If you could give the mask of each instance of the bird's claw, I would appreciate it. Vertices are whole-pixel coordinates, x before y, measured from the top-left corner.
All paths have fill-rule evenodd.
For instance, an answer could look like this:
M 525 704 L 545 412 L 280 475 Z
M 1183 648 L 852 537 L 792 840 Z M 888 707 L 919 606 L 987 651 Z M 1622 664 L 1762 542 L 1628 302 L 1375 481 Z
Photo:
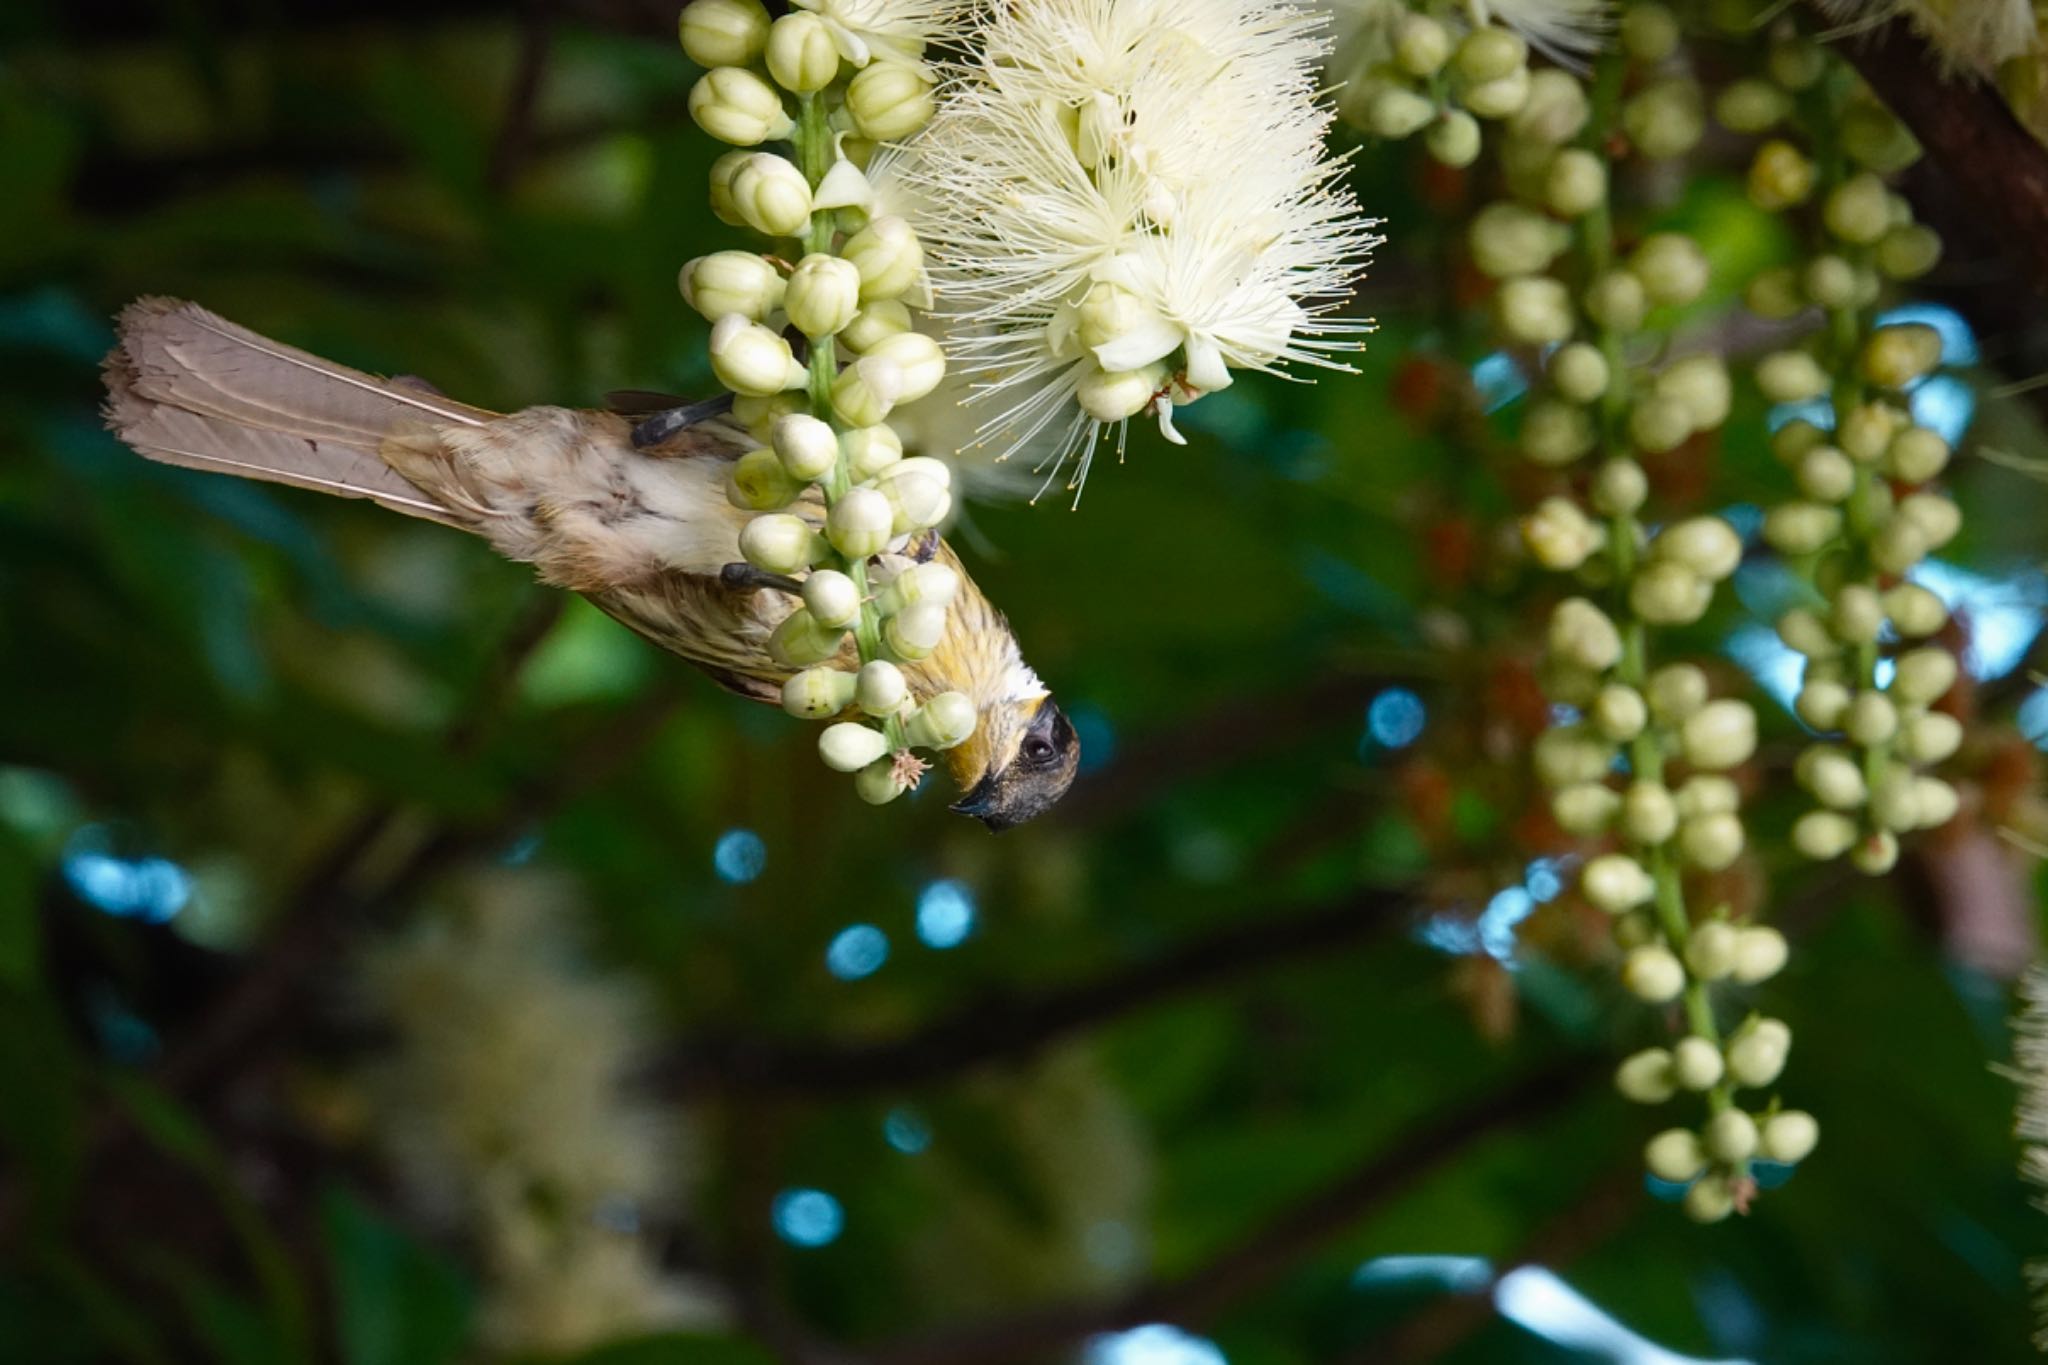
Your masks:
M 788 576 L 770 573 L 745 562 L 734 562 L 723 565 L 720 575 L 721 582 L 727 588 L 750 591 L 766 589 L 799 596 L 803 588 L 798 581 Z

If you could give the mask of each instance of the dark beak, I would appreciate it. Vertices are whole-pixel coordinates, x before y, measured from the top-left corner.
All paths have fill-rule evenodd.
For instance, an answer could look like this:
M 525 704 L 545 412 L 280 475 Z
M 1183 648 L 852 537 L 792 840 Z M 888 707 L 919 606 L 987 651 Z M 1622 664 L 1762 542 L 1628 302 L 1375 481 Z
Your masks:
M 1011 827 L 1015 822 L 1004 818 L 997 812 L 998 801 L 996 774 L 992 771 L 983 776 L 970 791 L 948 808 L 952 811 L 978 819 L 993 832 L 1001 832 Z

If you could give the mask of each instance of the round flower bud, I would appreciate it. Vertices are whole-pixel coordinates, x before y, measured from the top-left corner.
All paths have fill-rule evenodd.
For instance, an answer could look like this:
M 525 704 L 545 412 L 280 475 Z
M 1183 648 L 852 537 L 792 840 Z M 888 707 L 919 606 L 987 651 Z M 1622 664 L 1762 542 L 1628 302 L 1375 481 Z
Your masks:
M 1772 139 L 1761 146 L 1752 160 L 1746 179 L 1747 192 L 1751 201 L 1766 212 L 1780 212 L 1804 202 L 1813 192 L 1817 179 L 1817 170 L 1813 162 L 1790 143 L 1781 139 Z
M 1823 220 L 1828 230 L 1841 240 L 1860 245 L 1871 245 L 1879 241 L 1891 226 L 1889 196 L 1883 181 L 1874 174 L 1866 172 L 1853 177 L 1830 192 L 1823 206 Z
M 1525 413 L 1520 434 L 1520 445 L 1524 454 L 1533 462 L 1546 467 L 1558 467 L 1576 460 L 1592 449 L 1597 440 L 1597 433 L 1588 410 L 1575 404 L 1549 398 L 1540 398 L 1530 403 Z
M 1860 365 L 1864 377 L 1874 384 L 1886 388 L 1904 388 L 1930 371 L 1940 362 L 1942 351 L 1940 335 L 1932 326 L 1919 323 L 1901 323 L 1882 327 L 1870 335 L 1862 353 Z
M 1839 255 L 1829 253 L 1818 256 L 1807 264 L 1803 278 L 1806 294 L 1819 306 L 1830 309 L 1842 309 L 1854 306 L 1859 292 L 1856 267 Z
M 1744 289 L 1744 303 L 1749 310 L 1761 317 L 1773 320 L 1788 320 L 1803 311 L 1807 303 L 1798 277 L 1790 267 L 1772 267 L 1755 275 Z
M 1882 573 L 1903 574 L 1909 571 L 1925 557 L 1931 548 L 1927 537 L 1920 527 L 1901 517 L 1884 526 L 1870 545 L 1871 560 Z
M 1963 734 L 1962 724 L 1954 717 L 1942 712 L 1925 712 L 1907 717 L 1902 723 L 1897 739 L 1898 753 L 1910 762 L 1926 765 L 1945 761 L 1959 749 Z
M 873 61 L 852 78 L 846 93 L 846 109 L 860 135 L 878 142 L 901 141 L 919 130 L 930 120 L 935 108 L 933 85 L 920 70 L 903 62 Z
M 1767 355 L 1756 367 L 1756 380 L 1765 397 L 1773 403 L 1797 403 L 1815 398 L 1827 392 L 1830 384 L 1829 376 L 1812 355 L 1800 350 L 1786 350 Z
M 689 93 L 688 106 L 693 119 L 712 137 L 739 146 L 754 146 L 762 142 L 786 138 L 795 128 L 774 88 L 750 70 L 734 66 L 719 66 L 700 77 Z
M 1703 578 L 1718 581 L 1730 576 L 1741 561 L 1743 544 L 1729 523 L 1718 517 L 1709 515 L 1690 518 L 1667 527 L 1655 540 L 1651 551 L 1658 557 L 1682 564 Z
M 768 651 L 771 657 L 783 663 L 799 667 L 826 662 L 838 654 L 845 637 L 845 629 L 828 627 L 817 621 L 807 610 L 799 608 L 788 615 L 774 630 L 768 642 Z
M 1874 747 L 1888 742 L 1898 730 L 1898 716 L 1896 706 L 1884 693 L 1876 691 L 1862 691 L 1855 696 L 1843 718 L 1843 730 L 1851 741 L 1864 747 Z
M 1766 514 L 1761 535 L 1772 547 L 1788 555 L 1811 554 L 1821 549 L 1836 537 L 1841 530 L 1842 514 L 1838 509 L 1809 502 L 1793 502 L 1775 506 Z
M 739 167 L 752 153 L 745 151 L 734 151 L 723 154 L 714 161 L 710 169 L 708 199 L 713 215 L 720 221 L 732 226 L 744 226 L 732 201 L 730 188 L 731 182 Z
M 1653 913 L 1647 909 L 1639 909 L 1614 919 L 1613 932 L 1616 945 L 1625 951 L 1659 942 L 1662 936 Z
M 1671 837 L 1678 827 L 1679 819 L 1675 803 L 1668 789 L 1658 782 L 1638 781 L 1631 784 L 1624 793 L 1621 817 L 1621 827 L 1626 837 L 1636 843 L 1646 845 L 1660 844 Z
M 1937 232 L 1920 224 L 1891 227 L 1877 245 L 1876 258 L 1878 269 L 1889 278 L 1902 281 L 1916 279 L 1931 271 L 1941 258 L 1942 244 Z
M 1680 402 L 1687 409 L 1693 430 L 1708 430 L 1719 426 L 1727 420 L 1732 404 L 1732 385 L 1726 368 L 1719 355 L 1701 354 L 1681 358 L 1666 368 L 1655 380 L 1655 388 L 1660 395 Z
M 772 447 L 784 470 L 791 479 L 803 484 L 820 480 L 835 467 L 839 456 L 839 441 L 829 424 L 806 413 L 790 413 L 777 419 L 772 429 Z
M 1709 693 L 1708 681 L 1703 671 L 1693 664 L 1680 663 L 1665 666 L 1652 673 L 1646 682 L 1646 698 L 1652 716 L 1664 725 L 1677 725 L 1695 715 L 1707 704 Z
M 1482 149 L 1482 134 L 1477 120 L 1469 113 L 1456 109 L 1446 109 L 1439 113 L 1425 134 L 1425 145 L 1431 157 L 1443 165 L 1453 168 L 1464 168 L 1476 161 Z
M 945 632 L 946 610 L 943 605 L 932 602 L 922 602 L 907 607 L 886 619 L 882 627 L 882 638 L 885 649 L 895 660 L 909 662 L 927 657 L 937 646 Z
M 1617 269 L 1605 272 L 1590 285 L 1583 301 L 1587 313 L 1597 323 L 1611 330 L 1622 332 L 1634 331 L 1642 326 L 1648 307 L 1648 298 L 1642 281 L 1629 270 Z
M 732 404 L 732 415 L 735 422 L 758 440 L 766 441 L 771 438 L 774 425 L 781 417 L 808 409 L 808 398 L 804 394 L 786 390 L 772 395 L 735 395 Z
M 945 486 L 921 474 L 911 472 L 897 477 L 893 468 L 876 486 L 887 499 L 893 511 L 893 535 L 902 535 L 940 524 L 951 510 L 952 497 Z
M 895 365 L 901 374 L 903 387 L 895 402 L 906 403 L 925 397 L 935 389 L 945 373 L 946 365 L 944 354 L 938 342 L 924 333 L 909 331 L 883 339 L 868 350 L 867 357 L 885 360 Z
M 820 756 L 828 767 L 843 773 L 855 772 L 880 759 L 888 753 L 888 740 L 880 730 L 857 722 L 840 722 L 827 727 L 819 737 Z
M 910 788 L 901 771 L 891 759 L 883 758 L 862 768 L 854 776 L 854 791 L 861 800 L 872 805 L 885 805 Z
M 838 75 L 840 58 L 827 22 L 808 10 L 795 10 L 777 19 L 769 30 L 765 55 L 766 66 L 772 78 L 784 88 L 793 92 L 807 94 L 826 89 Z
M 1758 1126 L 1749 1114 L 1732 1108 L 1722 1110 L 1710 1118 L 1703 1132 L 1703 1141 L 1710 1155 L 1719 1161 L 1734 1163 L 1746 1160 L 1754 1154 L 1758 1137 Z
M 1630 256 L 1630 271 L 1640 280 L 1650 303 L 1680 305 L 1693 302 L 1703 294 L 1709 281 L 1710 269 L 1704 253 L 1690 236 L 1674 232 L 1659 232 L 1646 237 Z
M 1407 75 L 1423 79 L 1434 76 L 1450 58 L 1453 46 L 1451 35 L 1443 24 L 1422 14 L 1406 12 L 1395 25 L 1393 37 L 1393 51 L 1396 62 Z
M 1576 76 L 1560 68 L 1547 67 L 1531 71 L 1527 96 L 1520 108 L 1513 112 L 1508 125 L 1509 137 L 1531 144 L 1559 146 L 1576 138 L 1586 124 L 1590 110 L 1585 88 Z
M 1652 84 L 1627 100 L 1622 109 L 1622 126 L 1638 153 L 1649 159 L 1668 159 L 1684 155 L 1699 143 L 1704 133 L 1706 116 L 1700 87 L 1691 79 L 1669 79 Z
M 913 473 L 937 483 L 940 488 L 950 489 L 953 482 L 952 467 L 944 460 L 931 457 L 913 457 L 892 463 L 879 477 L 884 481 Z
M 1688 1129 L 1673 1128 L 1655 1135 L 1644 1147 L 1644 1164 L 1651 1174 L 1662 1180 L 1676 1184 L 1687 1184 L 1699 1176 L 1707 1164 L 1706 1154 L 1697 1134 Z
M 1459 43 L 1454 58 L 1456 73 L 1468 82 L 1479 83 L 1502 78 L 1523 67 L 1528 59 L 1527 45 L 1520 37 L 1508 29 L 1492 26 L 1483 26 L 1473 30 Z
M 851 578 L 846 574 L 830 569 L 817 569 L 808 575 L 802 586 L 802 600 L 814 619 L 828 628 L 846 629 L 859 620 L 861 612 L 861 594 Z
M 1565 497 L 1554 496 L 1545 499 L 1521 521 L 1522 537 L 1531 554 L 1543 567 L 1556 571 L 1569 571 L 1578 567 L 1603 545 L 1604 535 L 1579 509 L 1576 503 Z
M 1858 405 L 1842 418 L 1834 441 L 1853 460 L 1859 463 L 1872 463 L 1884 454 L 1899 429 L 1901 415 L 1887 405 L 1873 402 Z
M 837 551 L 848 560 L 862 560 L 882 551 L 892 536 L 894 513 L 887 498 L 875 489 L 853 488 L 841 496 L 827 514 L 826 537 Z
M 1640 509 L 1647 497 L 1647 477 L 1640 464 L 1630 459 L 1618 457 L 1605 461 L 1596 473 L 1590 491 L 1590 498 L 1596 510 L 1607 516 L 1617 517 L 1630 515 Z
M 1681 726 L 1681 741 L 1685 758 L 1696 767 L 1712 771 L 1733 768 L 1748 760 L 1754 752 L 1757 738 L 1755 712 L 1745 701 L 1723 699 L 1707 703 L 1688 717 Z
M 901 460 L 903 448 L 899 434 L 887 424 L 870 424 L 845 433 L 842 439 L 852 476 L 857 482 L 871 479 Z
M 1812 811 L 1800 817 L 1793 825 L 1791 839 L 1794 846 L 1802 855 L 1817 861 L 1828 861 L 1845 853 L 1857 838 L 1857 827 L 1852 819 L 1831 811 Z
M 1918 809 L 1920 828 L 1935 829 L 1950 823 L 1958 812 L 1961 801 L 1954 786 L 1937 778 L 1923 776 L 1916 779 L 1914 799 Z
M 1111 423 L 1122 421 L 1142 413 L 1150 406 L 1168 378 L 1164 365 L 1155 363 L 1137 370 L 1111 372 L 1096 370 L 1086 375 L 1077 386 L 1075 397 L 1082 410 L 1097 421 Z
M 1645 0 L 1641 3 L 1631 4 L 1623 13 L 1620 24 L 1620 37 L 1624 50 L 1639 62 L 1647 65 L 1664 61 L 1676 51 L 1680 38 L 1679 23 L 1672 11 L 1664 5 Z
M 1852 810 L 1862 805 L 1870 795 L 1860 765 L 1841 749 L 1825 745 L 1817 745 L 1805 750 L 1795 765 L 1795 776 L 1824 806 L 1844 810 Z
M 1629 435 L 1638 448 L 1654 454 L 1668 452 L 1683 443 L 1695 429 L 1688 407 L 1678 400 L 1653 393 L 1638 400 L 1631 409 L 1628 420 Z
M 748 563 L 765 572 L 788 575 L 807 567 L 818 558 L 819 539 L 809 524 L 793 514 L 772 514 L 754 517 L 742 529 L 738 538 L 741 554 Z
M 706 68 L 743 67 L 759 55 L 769 32 L 769 18 L 759 0 L 694 0 L 680 12 L 679 35 L 682 47 L 691 60 Z
M 930 698 L 910 716 L 905 728 L 906 737 L 913 746 L 942 750 L 954 747 L 973 734 L 977 719 L 974 704 L 963 692 L 949 691 Z
M 915 232 L 903 218 L 895 216 L 886 216 L 872 220 L 843 244 L 841 254 L 855 265 L 861 277 L 861 297 L 863 302 L 900 297 L 916 285 L 923 271 L 923 251 Z
M 1654 882 L 1649 873 L 1633 859 L 1621 854 L 1604 854 L 1589 860 L 1581 871 L 1580 890 L 1589 903 L 1610 914 L 1620 914 L 1648 902 L 1654 894 Z
M 1571 232 L 1562 224 L 1511 201 L 1494 201 L 1477 213 L 1467 233 L 1474 264 L 1485 274 L 1502 279 L 1541 272 L 1570 244 Z
M 1801 458 L 1796 471 L 1796 477 L 1801 490 L 1807 497 L 1821 503 L 1839 503 L 1848 497 L 1853 490 L 1855 481 L 1855 466 L 1842 451 L 1832 446 L 1823 445 L 1810 450 Z
M 848 324 L 859 310 L 860 273 L 850 262 L 826 253 L 809 253 L 798 262 L 787 282 L 784 308 L 790 323 L 812 340 L 833 335 Z
M 1690 819 L 1709 814 L 1732 813 L 1739 809 L 1740 799 L 1739 790 L 1730 778 L 1713 774 L 1694 774 L 1681 785 L 1674 797 L 1681 819 Z
M 1781 931 L 1767 926 L 1748 926 L 1737 931 L 1731 973 L 1736 981 L 1743 984 L 1757 984 L 1774 976 L 1784 967 L 1789 955 L 1788 945 Z
M 812 667 L 793 675 L 782 688 L 782 703 L 786 712 L 800 719 L 820 720 L 839 714 L 853 702 L 856 688 L 855 674 L 832 667 Z
M 1828 70 L 1827 57 L 1817 44 L 1800 38 L 1788 37 L 1774 42 L 1767 56 L 1767 68 L 1772 79 L 1785 90 L 1797 93 L 1815 86 Z
M 960 578 L 955 571 L 942 563 L 930 562 L 909 566 L 893 577 L 877 598 L 877 607 L 883 616 L 892 615 L 909 606 L 921 603 L 932 603 L 942 606 L 949 604 L 957 594 Z
M 1829 435 L 1807 418 L 1796 418 L 1782 424 L 1772 434 L 1770 441 L 1772 452 L 1782 462 L 1792 466 L 1809 450 L 1828 442 Z
M 1469 111 L 1482 118 L 1499 119 L 1509 117 L 1519 110 L 1526 102 L 1531 83 L 1531 75 L 1526 68 L 1515 71 L 1500 79 L 1466 87 L 1462 94 L 1462 102 Z
M 1537 345 L 1561 342 L 1571 335 L 1573 324 L 1569 294 L 1559 281 L 1543 277 L 1528 277 L 1506 281 L 1497 293 L 1496 308 L 1499 325 L 1508 338 L 1514 341 Z
M 1580 782 L 1562 788 L 1553 794 L 1551 804 L 1553 818 L 1564 831 L 1575 836 L 1590 838 L 1606 832 L 1620 809 L 1620 795 L 1599 782 Z
M 1901 500 L 1897 510 L 1899 518 L 1911 525 L 1921 534 L 1930 549 L 1940 549 L 1949 542 L 1960 528 L 1961 514 L 1955 503 L 1945 497 L 1930 493 L 1913 493 Z
M 738 314 L 728 314 L 714 325 L 710 339 L 710 355 L 713 371 L 721 383 L 738 394 L 764 396 L 799 386 L 805 381 L 805 369 L 795 361 L 788 343 L 777 333 Z
M 1602 688 L 1589 709 L 1588 717 L 1605 738 L 1618 742 L 1626 742 L 1640 735 L 1647 724 L 1648 708 L 1641 694 L 1634 689 L 1623 684 L 1613 683 Z
M 1716 98 L 1715 117 L 1724 127 L 1737 134 L 1756 134 L 1766 131 L 1784 118 L 1791 110 L 1792 102 L 1782 90 L 1768 82 L 1754 77 L 1744 77 L 1724 87 Z
M 1654 1047 L 1635 1052 L 1618 1064 L 1615 1074 L 1616 1088 L 1623 1097 L 1637 1103 L 1656 1104 L 1669 1100 L 1676 1092 L 1677 1084 L 1672 1072 L 1672 1056 L 1666 1049 Z
M 1701 980 L 1714 981 L 1726 977 L 1733 971 L 1740 931 L 1724 921 L 1715 920 L 1694 926 L 1687 943 L 1684 955 L 1690 973 Z
M 1552 654 L 1576 665 L 1596 672 L 1612 667 L 1621 657 L 1622 645 L 1619 633 L 1610 618 L 1589 600 L 1575 597 L 1559 603 L 1553 611 L 1548 628 L 1548 646 Z
M 734 461 L 728 474 L 726 492 L 728 500 L 734 507 L 756 511 L 780 509 L 790 504 L 803 491 L 803 484 L 792 479 L 773 450 L 764 448 L 750 451 Z
M 1841 684 L 1824 680 L 1815 680 L 1805 684 L 1795 699 L 1794 710 L 1802 721 L 1817 730 L 1832 730 L 1838 727 L 1851 701 L 1850 691 Z
M 1879 876 L 1889 872 L 1896 864 L 1899 846 L 1895 833 L 1888 830 L 1881 830 L 1860 837 L 1850 851 L 1850 859 L 1853 866 L 1866 875 Z
M 1632 994 L 1649 1004 L 1664 1004 L 1678 997 L 1685 985 L 1685 971 L 1678 958 L 1665 947 L 1650 945 L 1632 949 L 1625 957 L 1621 971 L 1621 983 Z
M 1646 622 L 1656 625 L 1684 625 L 1701 619 L 1711 602 L 1713 585 L 1685 566 L 1670 562 L 1652 563 L 1636 577 L 1630 586 L 1629 603 L 1632 610 Z
M 843 348 L 857 354 L 864 353 L 885 338 L 910 330 L 913 324 L 908 308 L 897 299 L 867 301 L 863 304 L 838 335 L 838 343 Z
M 1875 641 L 1884 623 L 1884 613 L 1881 600 L 1875 589 L 1866 584 L 1853 582 L 1842 585 L 1836 592 L 1830 608 L 1829 627 L 1834 636 L 1845 643 L 1854 644 Z
M 757 323 L 783 304 L 785 285 L 779 270 L 757 253 L 728 249 L 690 260 L 680 272 L 678 283 L 685 302 L 713 324 L 734 313 Z
M 1936 477 L 1947 465 L 1951 456 L 1950 445 L 1939 434 L 1925 427 L 1911 426 L 1898 433 L 1892 440 L 1885 454 L 1887 469 L 1892 476 L 1906 483 L 1923 483 Z
M 1785 1164 L 1796 1164 L 1810 1154 L 1817 1144 L 1819 1132 L 1817 1121 L 1805 1111 L 1786 1110 L 1773 1115 L 1764 1122 L 1760 1129 L 1757 1154 L 1764 1159 Z
M 1365 122 L 1368 129 L 1374 136 L 1391 141 L 1404 139 L 1427 126 L 1436 117 L 1437 107 L 1433 100 L 1418 92 L 1398 85 L 1385 85 L 1375 91 L 1366 106 Z
M 1873 821 L 1883 829 L 1894 831 L 1910 831 L 1920 826 L 1921 814 L 1912 773 L 1902 766 L 1892 766 L 1886 770 L 1871 793 L 1870 814 Z
M 1882 174 L 1891 174 L 1904 169 L 1919 158 L 1920 149 L 1912 135 L 1887 109 L 1867 99 L 1859 99 L 1846 110 L 1841 121 L 1840 135 L 1843 148 L 1857 161 Z
M 1554 212 L 1566 218 L 1576 218 L 1588 213 L 1605 201 L 1608 190 L 1608 173 L 1605 163 L 1583 148 L 1569 148 L 1560 152 L 1551 160 L 1543 180 L 1544 203 Z
M 1557 726 L 1539 735 L 1532 749 L 1532 762 L 1538 777 L 1547 787 L 1559 788 L 1581 783 L 1598 782 L 1608 772 L 1613 756 L 1611 746 L 1594 738 L 1578 726 Z
M 1780 1075 L 1786 1062 L 1792 1038 L 1791 1030 L 1781 1021 L 1773 1019 L 1757 1019 L 1740 1028 L 1728 1044 L 1726 1059 L 1728 1073 L 1737 1084 L 1751 1089 L 1770 1086 Z
M 1700 1224 L 1713 1224 L 1723 1221 L 1735 1211 L 1736 1199 L 1732 1184 L 1726 1176 L 1718 1173 L 1709 1173 L 1694 1181 L 1683 1197 L 1682 1206 L 1688 1219 Z
M 1745 835 L 1740 819 L 1732 813 L 1716 813 L 1683 821 L 1678 832 L 1678 845 L 1681 853 L 1690 864 L 1709 871 L 1717 871 L 1732 865 L 1745 847 Z
M 863 428 L 877 426 L 885 421 L 903 392 L 904 378 L 899 368 L 887 360 L 870 354 L 843 368 L 834 379 L 830 395 L 833 412 L 847 425 Z
M 1895 675 L 1890 686 L 1890 693 L 1902 706 L 1923 707 L 1931 704 L 1949 691 L 1959 676 L 1955 656 L 1942 648 L 1929 646 L 1912 650 L 1897 658 Z
M 1720 1082 L 1727 1065 L 1719 1049 L 1707 1040 L 1697 1036 L 1688 1036 L 1673 1046 L 1673 1074 L 1681 1088 L 1694 1091 L 1706 1091 Z
M 873 717 L 885 717 L 899 712 L 909 697 L 907 683 L 898 666 L 886 660 L 876 659 L 863 664 L 856 676 L 854 699 L 862 711 Z
M 1586 342 L 1573 342 L 1558 349 L 1550 358 L 1547 369 L 1550 380 L 1561 396 L 1575 404 L 1589 404 L 1604 394 L 1610 381 L 1610 370 L 1606 360 L 1598 348 Z

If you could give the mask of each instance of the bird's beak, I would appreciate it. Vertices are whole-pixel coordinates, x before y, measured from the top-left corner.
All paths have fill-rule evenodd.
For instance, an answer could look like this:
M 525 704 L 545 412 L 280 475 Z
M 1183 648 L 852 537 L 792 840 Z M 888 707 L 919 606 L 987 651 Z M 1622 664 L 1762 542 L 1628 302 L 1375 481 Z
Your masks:
M 997 814 L 997 774 L 992 770 L 985 774 L 964 796 L 949 807 L 952 811 L 981 820 L 993 832 L 1000 832 L 1010 827 L 1013 822 L 1004 819 Z

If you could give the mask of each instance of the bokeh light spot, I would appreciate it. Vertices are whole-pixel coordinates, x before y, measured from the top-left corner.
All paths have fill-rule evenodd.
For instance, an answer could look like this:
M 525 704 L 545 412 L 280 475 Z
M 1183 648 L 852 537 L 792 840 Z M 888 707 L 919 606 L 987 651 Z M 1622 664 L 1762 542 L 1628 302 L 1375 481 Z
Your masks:
M 66 882 L 77 897 L 109 915 L 159 924 L 169 921 L 190 901 L 191 877 L 180 865 L 158 856 L 126 857 L 114 852 L 114 835 L 106 825 L 88 825 L 75 833 L 64 850 L 62 868 Z
M 1214 1343 L 1170 1324 L 1156 1323 L 1139 1326 L 1125 1331 L 1098 1335 L 1088 1342 L 1083 1359 L 1085 1365 L 1227 1365 L 1227 1358 Z
M 1393 687 L 1380 692 L 1369 704 L 1367 716 L 1367 736 L 1372 745 L 1389 750 L 1405 748 L 1420 737 L 1426 725 L 1427 713 L 1421 698 L 1414 692 L 1405 688 Z
M 976 903 L 973 890 L 957 879 L 943 879 L 929 883 L 919 894 L 916 913 L 916 929 L 919 939 L 929 948 L 944 950 L 959 946 L 973 933 L 976 921 Z
M 844 1212 L 838 1200 L 824 1191 L 807 1188 L 792 1188 L 777 1194 L 771 1209 L 771 1223 L 778 1236 L 792 1245 L 809 1248 L 822 1247 L 836 1240 L 844 1229 Z
M 735 828 L 722 834 L 715 845 L 713 857 L 714 870 L 721 880 L 731 884 L 747 884 L 757 879 L 765 868 L 766 854 L 765 843 L 758 834 L 750 830 Z
M 856 924 L 843 929 L 831 942 L 826 951 L 826 967 L 837 978 L 850 981 L 868 977 L 885 964 L 889 953 L 889 942 L 885 933 L 874 925 Z
M 915 1109 L 900 1107 L 890 1111 L 885 1117 L 883 1125 L 885 1139 L 893 1150 L 906 1155 L 918 1155 L 928 1150 L 932 1140 L 931 1127 Z

